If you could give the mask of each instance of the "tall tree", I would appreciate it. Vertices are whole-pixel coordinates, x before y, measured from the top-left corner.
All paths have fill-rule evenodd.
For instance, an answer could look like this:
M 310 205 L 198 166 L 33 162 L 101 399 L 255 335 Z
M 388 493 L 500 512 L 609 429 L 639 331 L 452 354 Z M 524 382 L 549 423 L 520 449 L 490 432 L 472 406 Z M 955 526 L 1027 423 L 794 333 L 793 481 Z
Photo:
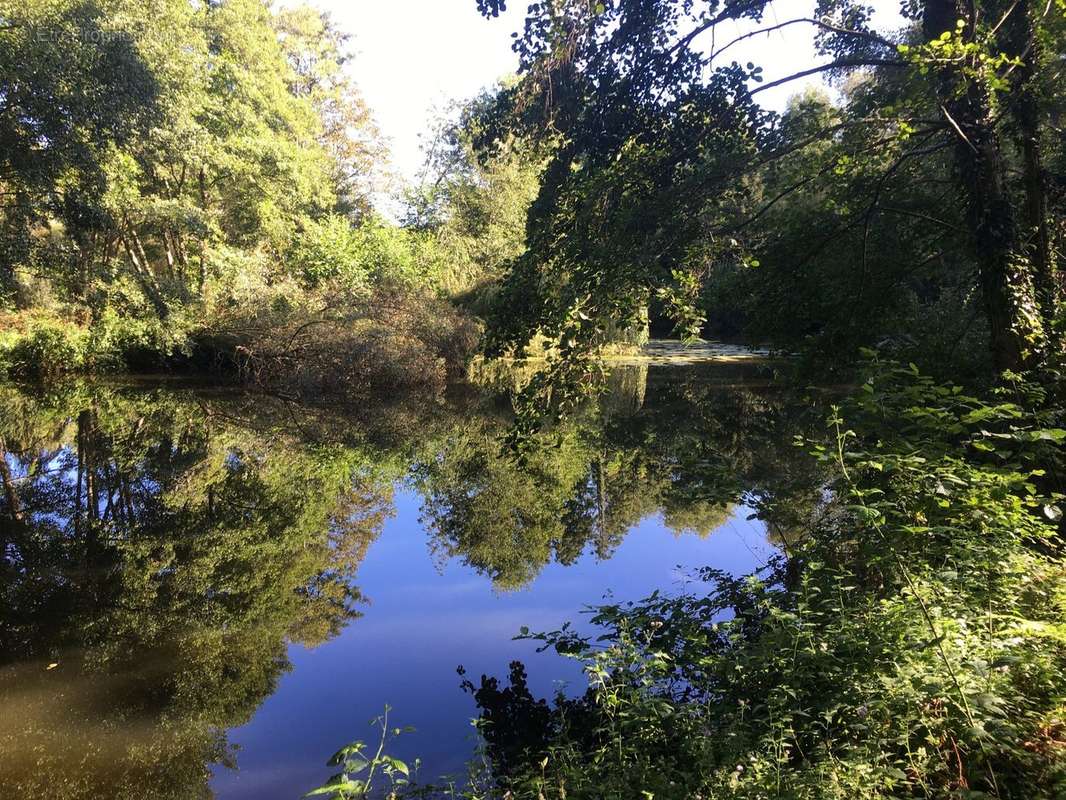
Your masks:
M 108 146 L 125 144 L 158 119 L 159 83 L 131 35 L 114 24 L 114 4 L 104 0 L 65 0 L 61 2 L 4 2 L 0 2 L 0 240 L 0 295 L 11 291 L 15 266 L 32 264 L 42 238 L 31 233 L 50 218 L 76 226 L 87 223 L 92 215 L 78 198 L 102 191 Z
M 358 221 L 367 217 L 372 210 L 373 195 L 384 179 L 382 166 L 386 160 L 385 146 L 371 112 L 350 74 L 351 55 L 348 50 L 350 37 L 339 30 L 326 12 L 305 5 L 279 10 L 274 18 L 283 51 L 291 68 L 290 90 L 295 97 L 309 99 L 321 122 L 317 140 L 330 156 L 334 187 L 343 211 Z
M 601 341 L 612 319 L 632 317 L 656 293 L 681 310 L 712 262 L 749 262 L 759 220 L 784 198 L 807 188 L 828 172 L 853 180 L 863 211 L 856 216 L 867 231 L 881 210 L 883 187 L 906 165 L 937 164 L 944 149 L 952 150 L 958 203 L 965 208 L 966 246 L 974 264 L 990 332 L 992 362 L 998 371 L 1037 365 L 1049 349 L 1048 332 L 1056 311 L 1056 268 L 1050 221 L 1055 215 L 1041 150 L 1051 131 L 1050 102 L 1039 103 L 1035 87 L 1048 86 L 1055 42 L 1061 43 L 1061 3 L 935 0 L 902 3 L 902 11 L 918 28 L 898 35 L 874 29 L 872 10 L 855 0 L 821 0 L 799 16 L 765 22 L 771 2 L 678 2 L 674 0 L 561 0 L 533 5 L 516 45 L 525 79 L 502 99 L 513 129 L 552 141 L 555 147 L 528 224 L 529 253 L 512 272 L 505 292 L 511 307 L 532 309 L 526 316 L 504 315 L 494 329 L 496 350 L 519 346 L 537 329 L 565 343 Z M 760 92 L 814 75 L 844 76 L 855 73 L 906 82 L 913 106 L 843 107 L 843 118 L 790 143 L 781 140 L 779 117 L 758 107 Z M 759 185 L 769 163 L 839 139 L 842 131 L 864 128 L 867 149 L 907 141 L 876 175 L 854 171 L 854 158 L 841 153 L 774 195 L 760 198 Z M 725 62 L 733 45 L 759 34 L 799 25 L 813 29 L 823 62 L 765 83 L 759 66 Z M 724 34 L 723 23 L 746 25 L 740 36 Z M 866 264 L 867 235 L 855 263 Z M 498 11 L 501 3 L 481 3 L 484 13 Z
M 10 282 L 14 268 L 28 264 L 32 247 L 53 246 L 47 257 L 37 259 L 39 271 L 80 302 L 106 303 L 113 286 L 132 280 L 152 313 L 164 318 L 173 304 L 202 298 L 209 280 L 230 268 L 235 252 L 276 257 L 300 228 L 341 208 L 358 218 L 369 214 L 373 175 L 384 154 L 368 111 L 345 68 L 344 38 L 324 15 L 302 7 L 275 12 L 265 0 L 190 3 L 183 0 L 60 2 L 33 1 L 0 6 L 0 64 L 3 68 L 0 163 L 5 201 L 3 266 Z M 121 300 L 136 306 L 141 300 L 118 288 Z

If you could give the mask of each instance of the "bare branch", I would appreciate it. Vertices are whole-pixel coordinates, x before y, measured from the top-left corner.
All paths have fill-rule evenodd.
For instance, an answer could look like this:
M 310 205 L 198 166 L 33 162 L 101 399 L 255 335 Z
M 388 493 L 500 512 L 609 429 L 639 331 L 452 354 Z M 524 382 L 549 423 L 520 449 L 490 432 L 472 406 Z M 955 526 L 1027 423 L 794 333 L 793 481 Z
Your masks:
M 958 135 L 971 149 L 974 153 L 978 152 L 976 147 L 969 139 L 958 124 L 951 115 L 943 104 L 941 104 L 940 108 L 947 120 Z
M 709 63 L 736 44 L 742 41 L 764 34 L 768 34 L 796 24 L 808 24 L 831 32 L 858 37 L 875 43 L 890 50 L 894 50 L 896 45 L 890 41 L 869 32 L 843 28 L 824 21 L 806 17 L 800 17 L 741 35 L 711 53 L 705 60 Z
M 802 78 L 834 69 L 881 66 L 882 67 L 907 67 L 906 62 L 888 59 L 868 58 L 843 58 L 812 68 L 760 85 L 748 92 L 752 96 L 759 93 Z

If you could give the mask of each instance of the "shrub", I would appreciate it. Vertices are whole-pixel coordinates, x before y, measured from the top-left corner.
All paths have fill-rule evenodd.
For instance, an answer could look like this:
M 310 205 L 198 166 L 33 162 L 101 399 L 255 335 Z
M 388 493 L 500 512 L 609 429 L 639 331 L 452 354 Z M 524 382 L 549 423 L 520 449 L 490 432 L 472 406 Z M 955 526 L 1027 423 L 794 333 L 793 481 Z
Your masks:
M 197 346 L 224 369 L 234 369 L 249 383 L 306 396 L 325 394 L 361 394 L 385 388 L 421 388 L 439 391 L 450 381 L 464 377 L 467 364 L 478 344 L 479 330 L 475 323 L 448 304 L 427 293 L 400 286 L 382 286 L 371 297 L 336 290 L 328 302 L 316 296 L 276 294 L 263 297 L 254 305 L 241 305 L 215 317 L 197 336 Z
M 136 370 L 159 369 L 176 357 L 189 355 L 191 347 L 187 332 L 188 324 L 183 319 L 171 317 L 165 323 L 156 317 L 141 318 L 122 315 L 109 307 L 94 324 L 90 330 L 85 365 L 93 370 L 102 371 L 129 369 Z
M 386 282 L 411 284 L 418 282 L 418 271 L 416 267 L 416 244 L 410 232 L 372 220 L 354 228 L 345 217 L 331 216 L 321 221 L 309 221 L 291 244 L 286 255 L 286 269 L 307 288 L 313 289 L 326 284 L 334 284 L 351 293 L 367 294 L 371 286 Z
M 299 235 L 295 237 L 287 253 L 286 264 L 289 271 L 298 278 L 305 287 L 314 288 L 327 281 L 340 280 L 350 291 L 361 292 L 368 290 L 369 274 L 361 245 L 360 237 L 345 218 L 333 215 L 322 221 L 308 221 Z
M 81 369 L 84 365 L 87 337 L 83 329 L 56 319 L 46 317 L 33 319 L 21 330 L 9 329 L 0 343 L 0 363 L 11 376 L 23 378 L 40 378 Z

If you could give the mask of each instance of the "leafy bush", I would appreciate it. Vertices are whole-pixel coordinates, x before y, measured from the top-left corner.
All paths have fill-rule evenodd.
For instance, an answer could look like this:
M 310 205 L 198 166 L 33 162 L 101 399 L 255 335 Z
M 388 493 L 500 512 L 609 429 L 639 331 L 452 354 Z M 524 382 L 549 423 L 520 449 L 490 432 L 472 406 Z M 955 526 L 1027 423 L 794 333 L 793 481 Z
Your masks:
M 108 308 L 90 325 L 77 324 L 50 316 L 13 315 L 6 318 L 0 331 L 0 371 L 21 378 L 46 378 L 63 373 L 158 369 L 190 354 L 190 345 L 187 333 L 190 323 L 183 316 L 174 316 L 163 322 L 152 316 L 140 317 Z
M 345 217 L 331 216 L 321 221 L 308 221 L 299 235 L 294 238 L 286 256 L 286 267 L 305 287 L 313 289 L 331 282 L 350 292 L 361 294 L 369 292 L 371 285 L 384 281 L 408 283 L 417 280 L 416 257 L 416 243 L 413 236 L 405 230 L 373 220 L 355 228 Z
M 377 787 L 379 777 L 390 785 L 389 796 L 394 797 L 409 787 L 412 770 L 408 764 L 386 753 L 386 746 L 401 734 L 414 731 L 409 727 L 390 727 L 388 717 L 391 708 L 386 705 L 383 715 L 371 721 L 371 725 L 380 729 L 377 748 L 372 747 L 362 740 L 352 742 L 339 750 L 330 758 L 328 765 L 342 770 L 330 778 L 325 784 L 307 793 L 307 797 L 323 795 L 336 798 L 365 797 Z M 419 765 L 417 760 L 414 765 L 416 772 Z
M 308 221 L 299 235 L 295 237 L 287 254 L 287 265 L 290 270 L 305 286 L 313 288 L 326 281 L 339 279 L 350 291 L 364 292 L 369 286 L 369 270 L 364 262 L 360 238 L 347 220 L 343 217 L 331 216 L 320 222 Z
M 86 365 L 97 371 L 131 369 L 135 370 L 156 369 L 164 366 L 176 356 L 188 356 L 191 350 L 186 329 L 187 325 L 183 320 L 171 319 L 164 323 L 155 317 L 141 318 L 120 315 L 109 307 L 92 326 L 89 335 Z
M 478 343 L 479 331 L 475 323 L 448 304 L 427 293 L 397 286 L 379 286 L 371 296 L 337 291 L 327 299 L 319 295 L 277 293 L 263 297 L 257 304 L 242 304 L 216 316 L 203 330 L 196 332 L 197 346 L 225 369 L 235 370 L 249 383 L 308 396 L 323 394 L 362 394 L 376 389 L 405 387 L 441 390 L 448 381 L 461 379 Z
M 79 327 L 48 317 L 34 318 L 21 330 L 11 328 L 0 339 L 0 366 L 12 376 L 27 378 L 46 377 L 63 372 L 77 371 L 83 367 L 87 344 L 85 331 Z

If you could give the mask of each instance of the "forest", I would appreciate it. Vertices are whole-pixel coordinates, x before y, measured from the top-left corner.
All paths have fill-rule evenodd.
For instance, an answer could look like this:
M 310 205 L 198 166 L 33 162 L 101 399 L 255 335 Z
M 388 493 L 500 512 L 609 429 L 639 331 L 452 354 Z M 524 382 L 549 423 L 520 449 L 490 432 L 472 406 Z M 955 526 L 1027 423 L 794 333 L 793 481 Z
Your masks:
M 461 779 L 422 774 L 407 754 L 405 720 L 388 710 L 368 736 L 338 749 L 313 796 L 552 799 L 825 798 L 1058 800 L 1066 795 L 1066 307 L 1066 0 L 541 0 L 529 3 L 512 43 L 518 69 L 426 120 L 419 180 L 395 175 L 386 138 L 361 90 L 352 37 L 322 8 L 256 0 L 0 0 L 0 697 L 13 692 L 27 716 L 0 723 L 0 795 L 22 797 L 211 797 L 211 767 L 240 761 L 227 732 L 249 722 L 296 660 L 290 648 L 327 646 L 375 612 L 357 586 L 401 496 L 416 497 L 430 552 L 505 593 L 525 591 L 553 569 L 612 559 L 650 518 L 671 535 L 707 538 L 740 519 L 762 526 L 773 554 L 746 575 L 698 562 L 694 580 L 635 599 L 586 598 L 589 623 L 511 629 L 519 641 L 577 664 L 581 687 L 542 697 L 532 660 L 497 676 L 474 668 L 454 682 L 476 708 L 476 748 Z M 737 54 L 777 33 L 801 29 L 813 40 L 813 62 L 792 64 L 766 45 L 759 64 Z M 656 363 L 647 346 L 666 339 L 683 355 L 725 341 L 742 355 L 684 369 Z M 460 0 L 453 10 L 487 26 L 510 11 L 503 0 Z M 49 688 L 72 651 L 80 664 L 73 706 Z M 81 730 L 94 742 L 69 775 L 61 742 Z M 144 742 L 122 738 L 129 719 L 153 731 Z

